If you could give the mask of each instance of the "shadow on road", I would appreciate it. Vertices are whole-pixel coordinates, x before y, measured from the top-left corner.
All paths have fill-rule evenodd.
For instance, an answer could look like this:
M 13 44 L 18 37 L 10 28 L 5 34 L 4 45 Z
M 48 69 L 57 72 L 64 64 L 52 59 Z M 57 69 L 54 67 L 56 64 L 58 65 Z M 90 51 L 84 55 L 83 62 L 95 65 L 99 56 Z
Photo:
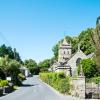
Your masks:
M 20 87 L 30 87 L 38 85 L 39 84 L 24 84 Z

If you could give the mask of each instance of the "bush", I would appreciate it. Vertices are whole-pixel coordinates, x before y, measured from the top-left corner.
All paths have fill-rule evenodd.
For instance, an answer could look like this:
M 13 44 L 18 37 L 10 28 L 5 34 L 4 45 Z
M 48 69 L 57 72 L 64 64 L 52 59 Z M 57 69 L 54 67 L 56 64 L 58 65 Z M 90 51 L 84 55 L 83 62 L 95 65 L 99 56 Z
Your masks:
M 18 77 L 20 81 L 23 81 L 27 78 L 21 73 L 17 75 L 19 76 Z
M 90 78 L 86 78 L 86 82 L 90 83 L 94 82 L 93 83 L 99 84 L 100 82 L 100 76 L 96 77 L 95 77 L 88 79 Z
M 61 79 L 66 78 L 66 75 L 62 72 L 61 72 L 57 74 L 57 77 Z
M 39 75 L 41 79 L 42 80 L 46 83 L 50 85 L 54 88 L 60 92 L 64 94 L 69 94 L 70 88 L 70 82 L 69 77 L 68 77 L 63 73 L 40 73 Z
M 1 87 L 8 86 L 8 84 L 9 84 L 7 80 L 2 80 L 1 79 L 0 84 Z
M 13 75 L 12 80 L 11 80 L 13 84 L 17 86 L 21 86 L 22 84 L 21 80 L 19 79 L 17 75 Z
M 0 79 L 5 80 L 6 78 L 5 74 L 1 68 L 0 69 Z
M 80 72 L 80 65 L 82 65 L 83 71 L 86 78 L 91 78 L 96 76 L 98 72 L 96 65 L 94 60 L 88 59 L 83 59 L 79 65 L 78 68 L 78 75 Z
M 67 79 L 61 79 L 58 84 L 58 89 L 61 93 L 68 94 L 69 94 L 70 86 L 70 85 Z
M 3 94 L 3 88 L 0 88 L 0 96 L 4 95 Z

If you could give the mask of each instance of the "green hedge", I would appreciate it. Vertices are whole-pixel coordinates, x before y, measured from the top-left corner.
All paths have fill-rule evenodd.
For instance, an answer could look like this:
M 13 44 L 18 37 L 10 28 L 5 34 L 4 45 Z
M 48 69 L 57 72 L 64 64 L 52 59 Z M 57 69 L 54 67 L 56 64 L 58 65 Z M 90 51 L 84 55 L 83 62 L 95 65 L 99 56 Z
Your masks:
M 100 83 L 100 76 L 96 77 L 95 77 L 88 79 L 87 77 L 86 82 L 92 83 L 91 82 L 98 84 Z
M 41 79 L 42 80 L 46 83 L 48 84 L 60 92 L 64 94 L 70 94 L 70 77 L 68 77 L 63 73 L 40 73 L 39 75 Z

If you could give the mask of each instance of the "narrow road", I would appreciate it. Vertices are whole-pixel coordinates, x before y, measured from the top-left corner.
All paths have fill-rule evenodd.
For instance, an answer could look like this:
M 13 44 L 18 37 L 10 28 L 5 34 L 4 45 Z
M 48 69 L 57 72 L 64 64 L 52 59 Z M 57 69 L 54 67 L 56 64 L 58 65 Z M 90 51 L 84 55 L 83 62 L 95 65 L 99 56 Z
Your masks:
M 46 85 L 41 81 L 39 79 L 37 76 L 33 76 L 35 77 L 28 78 L 25 82 L 24 80 L 24 84 L 23 82 L 24 86 L 19 88 L 19 89 L 14 92 L 9 94 L 5 96 L 0 97 L 0 100 L 73 100 L 73 98 L 69 96 L 64 96 L 58 93 L 57 93 L 52 89 Z

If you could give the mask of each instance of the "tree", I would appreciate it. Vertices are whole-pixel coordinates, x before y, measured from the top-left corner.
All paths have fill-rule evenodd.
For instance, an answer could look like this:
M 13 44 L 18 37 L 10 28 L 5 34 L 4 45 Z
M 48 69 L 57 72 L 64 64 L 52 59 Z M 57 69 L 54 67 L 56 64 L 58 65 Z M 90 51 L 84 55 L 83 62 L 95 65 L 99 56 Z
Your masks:
M 0 57 L 5 57 L 5 55 L 9 55 L 7 56 L 11 59 L 15 59 L 20 62 L 22 62 L 18 52 L 13 50 L 12 49 L 9 45 L 8 47 L 4 44 L 0 46 Z M 14 53 L 16 56 L 14 58 Z
M 51 61 L 50 59 L 46 59 L 44 60 L 38 64 L 39 67 L 41 71 L 48 71 L 48 69 L 49 67 L 50 69 Z
M 95 50 L 95 48 L 92 41 L 91 37 L 91 33 L 93 28 L 89 28 L 86 30 L 81 32 L 79 36 L 78 37 L 79 41 L 81 45 L 81 49 L 86 55 L 94 52 Z
M 7 72 L 9 67 L 8 68 L 9 61 L 10 61 L 8 56 L 7 55 L 4 57 L 0 58 L 0 68 L 3 72 L 4 74 L 5 72 L 5 76 L 7 76 Z
M 84 59 L 84 61 L 83 59 L 78 67 L 78 73 L 80 73 L 80 66 L 82 65 L 83 70 L 84 74 L 86 77 L 86 78 L 90 78 L 96 76 L 98 74 L 98 70 L 97 70 L 95 61 L 94 61 L 91 59 Z
M 96 57 L 95 58 L 97 66 L 98 64 L 98 69 L 100 73 L 100 25 L 99 21 L 100 19 L 100 15 L 97 19 L 96 24 L 96 28 L 92 30 L 91 35 L 92 40 L 96 49 L 95 51 Z
M 95 48 L 92 41 L 91 36 L 92 28 L 88 28 L 87 30 L 83 31 L 79 34 L 80 35 L 75 37 L 67 36 L 65 37 L 68 43 L 70 43 L 71 41 L 72 47 L 72 54 L 73 54 L 77 51 L 78 45 L 79 42 L 81 46 L 81 49 L 86 55 L 94 52 L 95 50 Z M 56 61 L 58 58 L 58 56 L 59 44 L 63 42 L 63 39 L 61 40 L 53 47 L 52 51 L 54 52 L 54 57 Z
M 20 63 L 15 60 L 11 60 L 9 63 L 8 71 L 11 77 L 12 82 L 16 85 L 21 85 L 21 81 L 19 80 L 18 75 L 20 72 L 20 65 L 21 67 Z
M 28 69 L 29 67 L 30 72 L 33 74 L 34 74 L 38 73 L 39 69 L 36 62 L 34 61 L 36 60 L 28 59 L 30 60 L 26 60 L 25 59 L 24 64 Z
M 57 43 L 52 49 L 53 53 L 54 51 L 54 57 L 56 61 L 58 58 L 58 56 L 59 44 Z

